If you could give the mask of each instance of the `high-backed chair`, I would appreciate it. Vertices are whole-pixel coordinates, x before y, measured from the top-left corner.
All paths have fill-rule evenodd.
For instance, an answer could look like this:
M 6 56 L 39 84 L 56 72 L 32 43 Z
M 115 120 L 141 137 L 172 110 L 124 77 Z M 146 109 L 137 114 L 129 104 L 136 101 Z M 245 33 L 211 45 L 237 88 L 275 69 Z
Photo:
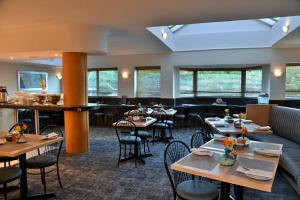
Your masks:
M 247 104 L 246 107 L 246 118 L 251 120 L 255 123 L 262 126 L 266 126 L 270 125 L 270 119 L 271 111 L 273 106 L 276 106 L 276 104 L 270 104 L 266 105 L 260 104 Z
M 154 109 L 150 115 L 152 118 L 156 118 L 157 120 L 156 122 L 152 124 L 153 132 L 153 142 L 158 136 L 158 140 L 161 140 L 168 141 L 167 137 L 166 139 L 166 130 L 169 129 L 169 126 L 167 122 L 168 119 L 167 114 L 163 109 L 157 108 L 158 109 Z M 156 136 L 157 131 L 160 135 Z
M 119 163 L 123 160 L 126 160 L 131 156 L 127 155 L 127 145 L 130 148 L 128 153 L 130 154 L 132 145 L 134 146 L 134 150 L 135 164 L 136 167 L 137 156 L 139 156 L 136 154 L 140 154 L 140 150 L 141 138 L 135 135 L 130 135 L 131 133 L 136 131 L 136 127 L 135 124 L 128 120 L 120 119 L 122 120 L 117 121 L 115 125 L 115 130 L 119 143 L 119 154 L 118 165 L 119 167 Z M 122 152 L 123 154 L 123 159 L 122 156 Z M 123 149 L 123 153 L 122 151 Z
M 28 169 L 39 169 L 41 173 L 36 174 L 36 173 L 27 172 L 30 174 L 37 175 L 41 175 L 42 185 L 43 183 L 44 189 L 44 194 L 45 196 L 47 191 L 46 182 L 46 174 L 50 173 L 51 172 L 56 171 L 59 184 L 61 188 L 63 187 L 61 182 L 59 170 L 59 160 L 63 141 L 61 141 L 38 149 L 38 155 L 30 158 L 26 160 L 26 165 Z M 63 132 L 60 127 L 53 125 L 48 125 L 50 126 L 46 126 L 41 132 L 41 135 L 46 135 L 53 132 L 57 133 L 60 137 L 63 137 Z M 51 166 L 56 166 L 56 169 L 45 171 Z
M 185 156 L 190 153 L 189 147 L 184 143 L 180 141 L 173 141 L 167 145 L 165 149 L 164 156 L 164 162 L 165 168 L 171 184 L 173 190 L 174 200 L 178 197 L 181 199 L 190 200 L 218 200 L 219 192 L 215 185 L 209 182 L 204 181 L 200 180 L 194 180 L 194 176 L 182 172 L 176 171 L 172 171 L 170 167 L 171 165 Z
M 146 154 L 146 145 L 149 153 L 150 152 L 149 143 L 149 138 L 151 138 L 151 134 L 149 133 L 147 129 L 139 130 L 141 129 L 137 130 L 136 129 L 137 133 L 137 136 L 141 138 L 144 148 L 144 154 Z M 133 116 L 134 114 L 134 110 L 130 110 L 129 112 L 128 110 L 128 116 Z M 147 116 L 147 114 L 143 112 L 144 113 L 140 113 L 139 116 L 143 116 L 145 119 Z M 133 132 L 132 130 L 130 134 L 133 136 L 136 134 L 134 130 Z

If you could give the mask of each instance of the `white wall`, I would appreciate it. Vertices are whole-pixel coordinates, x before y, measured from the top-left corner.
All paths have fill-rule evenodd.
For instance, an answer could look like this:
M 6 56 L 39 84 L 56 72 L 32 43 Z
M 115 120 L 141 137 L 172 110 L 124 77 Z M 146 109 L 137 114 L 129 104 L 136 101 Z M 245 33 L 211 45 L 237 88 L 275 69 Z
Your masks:
M 17 72 L 20 70 L 37 71 L 43 71 L 48 72 L 48 93 L 61 93 L 61 84 L 55 76 L 56 72 L 61 71 L 61 69 L 56 68 L 52 67 L 48 67 L 37 65 L 24 64 L 12 63 L 4 63 L 0 62 L 0 85 L 6 85 L 9 95 L 9 97 L 14 96 L 14 95 L 18 88 Z M 6 131 L 10 128 L 13 123 L 13 119 L 14 119 L 12 110 L 10 109 L 0 109 L 0 131 Z
M 284 99 L 284 85 L 285 77 L 275 78 L 271 73 L 276 67 L 285 70 L 286 63 L 292 63 L 296 62 L 300 63 L 300 48 L 282 49 L 262 48 L 260 49 L 246 49 L 224 50 L 197 51 L 187 52 L 180 52 L 164 54 L 131 55 L 113 56 L 88 56 L 88 67 L 118 67 L 120 74 L 125 70 L 130 72 L 130 78 L 126 80 L 122 79 L 121 74 L 119 77 L 119 96 L 126 95 L 130 97 L 134 97 L 134 70 L 136 66 L 161 66 L 161 98 L 169 98 L 178 97 L 178 70 L 176 70 L 176 66 L 188 66 L 193 67 L 197 66 L 208 67 L 215 67 L 221 65 L 227 65 L 230 67 L 237 67 L 251 65 L 264 65 L 263 76 L 263 91 L 270 93 L 272 99 Z

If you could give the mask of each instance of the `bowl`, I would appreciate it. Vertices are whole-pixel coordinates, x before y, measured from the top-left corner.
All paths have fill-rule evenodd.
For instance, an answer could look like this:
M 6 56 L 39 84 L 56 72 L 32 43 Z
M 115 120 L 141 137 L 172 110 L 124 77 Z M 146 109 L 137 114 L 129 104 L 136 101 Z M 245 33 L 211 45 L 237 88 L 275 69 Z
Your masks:
M 47 97 L 47 102 L 51 103 L 52 104 L 56 104 L 60 101 L 61 97 L 61 95 L 59 94 L 48 94 Z
M 35 97 L 35 101 L 40 104 L 44 104 L 46 99 L 46 95 L 42 94 L 36 94 Z

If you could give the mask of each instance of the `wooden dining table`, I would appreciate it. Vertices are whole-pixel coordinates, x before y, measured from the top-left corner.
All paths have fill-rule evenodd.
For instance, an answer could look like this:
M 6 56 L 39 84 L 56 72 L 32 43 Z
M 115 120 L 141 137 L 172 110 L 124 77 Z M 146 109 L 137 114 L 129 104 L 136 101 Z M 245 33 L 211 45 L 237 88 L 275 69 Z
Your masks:
M 205 121 L 211 128 L 221 134 L 226 135 L 241 135 L 242 133 L 242 129 L 240 128 L 236 128 L 234 125 L 234 123 L 229 123 L 224 120 L 226 119 L 218 118 L 206 118 Z M 248 133 L 259 134 L 271 134 L 274 132 L 271 130 L 259 130 L 260 126 L 252 122 L 250 123 L 246 123 L 242 122 L 242 126 L 246 127 Z M 235 121 L 239 119 L 234 119 Z M 211 120 L 214 119 L 216 120 Z
M 250 141 L 249 146 L 243 149 L 238 151 L 238 155 L 233 166 L 224 166 L 219 163 L 220 158 L 224 155 L 224 147 L 222 143 L 213 139 L 200 147 L 213 151 L 213 156 L 199 156 L 191 153 L 171 165 L 172 170 L 178 171 L 198 176 L 207 178 L 221 182 L 221 199 L 226 200 L 230 199 L 230 184 L 233 184 L 236 188 L 236 199 L 240 200 L 243 199 L 243 188 L 245 187 L 267 192 L 271 192 L 279 161 L 279 156 L 275 157 L 260 155 L 254 152 L 255 148 L 262 148 L 276 150 L 282 150 L 282 144 L 269 143 L 253 141 Z M 251 178 L 240 172 L 236 171 L 238 166 L 248 167 L 246 168 L 265 170 L 272 173 L 272 180 L 258 180 Z
M 4 144 L 0 145 L 0 156 L 7 157 L 19 157 L 19 166 L 22 171 L 22 174 L 20 180 L 21 199 L 42 199 L 44 196 L 44 194 L 40 194 L 32 196 L 28 196 L 27 174 L 26 159 L 26 155 L 30 152 L 38 149 L 39 148 L 53 144 L 59 142 L 63 140 L 63 137 L 57 137 L 53 139 L 44 140 L 43 137 L 44 136 L 32 134 L 24 134 L 26 141 L 25 143 L 19 143 L 7 142 Z M 9 134 L 6 132 L 0 132 L 0 139 L 5 138 L 6 134 Z M 55 197 L 55 193 L 48 193 L 47 192 L 46 197 Z

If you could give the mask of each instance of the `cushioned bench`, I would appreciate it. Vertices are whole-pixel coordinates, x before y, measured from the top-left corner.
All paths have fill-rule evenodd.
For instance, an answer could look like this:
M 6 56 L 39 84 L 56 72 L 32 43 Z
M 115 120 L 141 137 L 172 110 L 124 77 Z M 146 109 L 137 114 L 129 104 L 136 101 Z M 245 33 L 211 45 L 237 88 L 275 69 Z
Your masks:
M 250 139 L 266 142 L 278 143 L 283 144 L 283 153 L 280 159 L 280 166 L 286 171 L 293 182 L 293 185 L 296 186 L 297 192 L 300 193 L 300 132 L 300 109 L 296 109 L 278 106 L 274 106 L 271 111 L 270 120 L 270 126 L 272 127 L 273 133 L 272 135 L 249 135 Z

